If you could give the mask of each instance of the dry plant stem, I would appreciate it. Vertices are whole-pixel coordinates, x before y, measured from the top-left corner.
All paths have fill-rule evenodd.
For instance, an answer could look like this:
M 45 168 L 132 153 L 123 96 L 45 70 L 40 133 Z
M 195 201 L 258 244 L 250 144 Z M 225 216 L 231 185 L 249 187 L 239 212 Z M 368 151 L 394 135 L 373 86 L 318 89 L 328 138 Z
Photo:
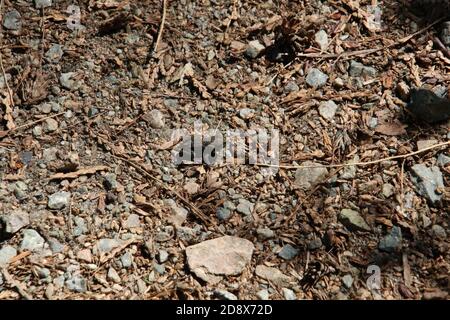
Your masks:
M 297 54 L 297 57 L 316 58 L 327 59 L 340 58 L 338 59 L 345 58 L 350 58 L 356 56 L 363 56 L 391 48 L 404 43 L 408 41 L 418 35 L 428 30 L 437 24 L 443 21 L 444 19 L 443 17 L 424 28 L 410 35 L 400 39 L 392 44 L 385 46 L 377 48 L 372 49 L 360 50 L 344 52 L 340 54 L 323 54 L 319 53 L 301 54 Z
M 161 40 L 164 28 L 165 20 L 166 20 L 167 8 L 167 0 L 163 0 L 162 18 L 157 36 L 152 53 L 152 57 L 155 57 L 159 44 Z
M 404 159 L 408 157 L 416 155 L 427 151 L 446 146 L 450 145 L 450 140 L 445 142 L 433 145 L 429 147 L 413 152 L 408 153 L 403 155 L 393 156 L 371 161 L 340 164 L 330 165 L 309 165 L 305 166 L 285 165 L 256 164 L 257 166 L 268 167 L 272 167 L 289 170 L 292 169 L 318 168 L 320 167 L 331 168 L 339 168 L 351 166 L 360 166 L 371 165 L 380 163 L 392 160 L 400 159 Z
M 16 288 L 17 291 L 24 299 L 29 300 L 33 300 L 32 296 L 25 291 L 27 290 L 24 289 L 22 284 L 14 279 L 9 273 L 6 268 L 3 268 L 2 271 L 3 276 L 7 283 L 12 287 Z

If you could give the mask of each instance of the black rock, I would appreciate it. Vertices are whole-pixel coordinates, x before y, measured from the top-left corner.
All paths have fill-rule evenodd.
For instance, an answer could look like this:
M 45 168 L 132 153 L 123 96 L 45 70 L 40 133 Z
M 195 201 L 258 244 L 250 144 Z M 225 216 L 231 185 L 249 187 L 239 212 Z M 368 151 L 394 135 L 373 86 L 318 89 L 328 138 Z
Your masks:
M 423 89 L 413 89 L 411 93 L 407 108 L 419 121 L 423 121 L 431 124 L 439 122 L 444 121 L 450 118 L 450 100 L 445 98 L 441 98 L 431 91 Z

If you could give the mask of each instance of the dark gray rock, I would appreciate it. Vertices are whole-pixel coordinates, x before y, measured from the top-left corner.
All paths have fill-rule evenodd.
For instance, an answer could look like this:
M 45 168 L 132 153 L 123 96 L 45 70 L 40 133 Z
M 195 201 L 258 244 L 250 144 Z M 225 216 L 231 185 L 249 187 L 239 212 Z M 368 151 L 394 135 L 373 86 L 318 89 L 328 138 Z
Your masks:
M 391 253 L 395 252 L 401 248 L 402 246 L 402 235 L 401 228 L 396 226 L 393 226 L 391 230 L 389 234 L 388 234 L 380 240 L 378 248 L 382 251 L 390 252 Z
M 286 260 L 290 260 L 297 256 L 299 252 L 299 250 L 295 248 L 291 245 L 290 244 L 286 244 L 281 250 L 278 254 L 278 256 Z

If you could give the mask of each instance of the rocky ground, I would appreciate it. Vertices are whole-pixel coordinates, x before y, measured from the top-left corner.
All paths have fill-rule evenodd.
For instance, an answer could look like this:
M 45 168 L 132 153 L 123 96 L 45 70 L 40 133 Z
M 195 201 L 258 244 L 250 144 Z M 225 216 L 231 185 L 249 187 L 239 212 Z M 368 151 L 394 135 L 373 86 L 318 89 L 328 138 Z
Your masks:
M 436 299 L 448 299 L 450 285 L 449 268 L 450 123 L 423 124 L 404 111 L 410 88 L 425 87 L 444 97 L 450 91 L 450 61 L 435 38 L 437 29 L 406 11 L 398 1 L 379 1 L 378 9 L 368 6 L 374 1 L 215 1 L 168 1 L 164 20 L 161 1 L 80 1 L 81 27 L 77 24 L 77 8 L 68 10 L 71 0 L 3 0 L 1 10 L 0 143 L 0 299 Z M 262 167 L 243 163 L 231 165 L 174 164 L 171 152 L 179 141 L 172 134 L 176 128 L 193 133 L 194 121 L 201 121 L 204 129 L 278 129 L 280 134 L 280 167 L 275 175 L 264 176 Z M 160 41 L 155 40 L 163 24 Z

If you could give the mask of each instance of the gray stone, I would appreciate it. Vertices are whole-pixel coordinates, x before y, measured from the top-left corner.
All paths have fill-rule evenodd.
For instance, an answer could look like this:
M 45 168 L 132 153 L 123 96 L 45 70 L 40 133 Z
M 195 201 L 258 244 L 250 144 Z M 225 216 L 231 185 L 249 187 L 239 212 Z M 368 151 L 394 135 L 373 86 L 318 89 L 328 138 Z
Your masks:
M 434 224 L 431 229 L 433 233 L 434 236 L 442 240 L 444 240 L 448 237 L 447 236 L 445 229 L 441 226 L 439 225 Z
M 240 213 L 246 215 L 246 216 L 251 215 L 254 209 L 254 203 L 242 198 L 240 198 L 236 210 Z
M 57 239 L 53 238 L 49 238 L 48 241 L 49 246 L 53 254 L 62 252 L 64 249 L 64 245 L 60 243 Z
M 40 236 L 40 234 L 36 231 L 32 229 L 27 229 L 23 231 L 23 238 L 20 246 L 20 250 L 23 251 L 30 250 L 28 251 L 38 252 L 43 250 L 44 248 L 45 242 L 44 238 Z
M 164 200 L 164 205 L 168 208 L 170 213 L 167 219 L 171 223 L 175 226 L 178 227 L 182 225 L 186 220 L 187 219 L 188 211 L 184 208 L 180 206 L 172 199 L 168 199 Z
M 287 244 L 283 246 L 281 250 L 278 254 L 278 256 L 286 260 L 290 260 L 297 256 L 299 252 L 299 250 L 295 248 L 291 245 L 289 244 Z
M 262 45 L 258 40 L 254 40 L 249 42 L 247 48 L 245 52 L 246 56 L 253 59 L 254 58 L 258 57 L 261 52 L 265 49 L 264 45 Z
M 176 234 L 178 238 L 179 239 L 183 241 L 188 243 L 192 243 L 197 238 L 198 234 L 198 233 L 195 229 L 187 227 L 177 227 L 176 230 Z
M 296 294 L 295 294 L 293 290 L 286 288 L 282 288 L 283 295 L 286 301 L 287 300 L 297 300 Z
M 135 214 L 130 214 L 124 224 L 124 227 L 128 229 L 130 229 L 137 228 L 141 226 L 140 219 L 139 215 Z
M 358 212 L 350 209 L 342 209 L 340 214 L 339 216 L 339 220 L 350 230 L 369 231 L 371 230 L 369 226 L 366 222 L 361 216 Z
M 309 250 L 314 250 L 318 249 L 322 247 L 322 242 L 320 238 L 314 237 L 313 239 L 307 242 L 307 246 Z
M 120 283 L 121 282 L 121 278 L 120 277 L 116 270 L 113 268 L 111 266 L 108 270 L 107 277 L 107 279 L 116 283 Z
M 323 86 L 327 83 L 328 79 L 328 76 L 324 73 L 318 69 L 314 68 L 311 68 L 308 73 L 306 77 L 306 83 L 310 86 L 314 88 L 318 88 Z
M 51 6 L 52 4 L 52 0 L 35 0 L 35 5 L 37 9 L 45 8 Z
M 441 172 L 439 168 L 435 166 L 429 168 L 423 164 L 417 164 L 412 167 L 412 181 L 415 185 L 419 194 L 425 197 L 432 205 L 436 205 L 440 202 L 442 197 L 442 193 L 437 190 L 444 190 L 445 186 L 444 187 L 443 177 Z
M 130 268 L 132 266 L 133 262 L 133 256 L 131 252 L 129 251 L 128 251 L 122 255 L 120 259 L 121 263 L 123 268 Z
M 338 107 L 334 101 L 330 100 L 320 104 L 319 109 L 319 113 L 324 119 L 328 120 L 332 120 L 334 117 L 336 113 Z
M 350 76 L 355 77 L 372 78 L 376 77 L 377 73 L 376 69 L 372 67 L 368 67 L 364 65 L 363 64 L 352 60 L 350 63 L 349 72 Z
M 50 277 L 51 273 L 49 269 L 44 267 L 37 267 L 36 270 L 37 275 L 42 279 L 44 279 Z
M 214 292 L 215 297 L 221 300 L 238 300 L 237 296 L 225 290 L 216 289 Z
M 158 255 L 158 259 L 159 263 L 163 263 L 167 261 L 169 257 L 169 253 L 165 250 L 159 250 Z
M 72 234 L 76 237 L 86 233 L 88 232 L 88 228 L 87 228 L 85 220 L 81 217 L 75 216 L 73 219 L 75 223 Z
M 341 179 L 354 179 L 356 176 L 357 171 L 357 167 L 355 166 L 345 166 L 340 176 Z M 347 162 L 348 164 L 352 164 L 358 162 L 359 160 L 359 156 L 355 155 L 353 159 Z
M 77 90 L 81 85 L 79 81 L 72 79 L 76 74 L 75 72 L 70 72 L 66 73 L 62 73 L 59 79 L 62 86 L 63 87 L 69 90 Z
M 269 228 L 265 227 L 263 228 L 258 228 L 256 231 L 257 234 L 259 239 L 264 240 L 270 239 L 274 237 L 275 234 L 274 231 Z
M 383 195 L 387 198 L 391 197 L 394 193 L 395 192 L 395 188 L 392 184 L 386 183 L 387 184 L 383 184 L 382 191 Z
M 49 196 L 48 201 L 48 208 L 56 210 L 60 210 L 70 205 L 71 194 L 72 193 L 63 191 L 61 192 L 57 192 Z
M 288 93 L 295 92 L 299 91 L 299 87 L 294 81 L 290 81 L 285 85 L 284 90 L 284 92 Z
M 256 294 L 257 297 L 261 300 L 269 300 L 270 295 L 267 289 L 263 289 L 259 291 Z
M 445 166 L 450 163 L 450 157 L 442 153 L 440 155 L 439 153 L 437 160 L 437 164 L 441 166 Z
M 308 190 L 314 187 L 317 183 L 322 183 L 324 178 L 328 175 L 328 170 L 320 164 L 315 163 L 311 161 L 306 161 L 301 164 L 301 166 L 317 166 L 313 168 L 300 168 L 296 170 L 295 175 L 295 179 L 294 183 L 301 189 Z
M 104 184 L 107 190 L 114 190 L 116 189 L 118 184 L 116 178 L 117 180 L 116 174 L 112 173 L 107 173 L 109 174 L 105 174 L 104 179 Z
M 62 57 L 64 53 L 61 45 L 59 44 L 53 44 L 46 53 L 45 56 L 49 61 L 54 62 L 59 62 Z
M 65 283 L 67 288 L 72 291 L 80 293 L 83 293 L 87 291 L 87 281 L 82 277 L 78 275 L 75 275 L 67 279 Z
M 349 274 L 347 274 L 343 276 L 342 281 L 342 282 L 347 289 L 350 289 L 352 287 L 353 283 L 353 277 Z
M 158 273 L 162 275 L 164 275 L 166 271 L 165 268 L 165 266 L 161 264 L 155 263 L 153 265 L 153 270 Z
M 20 13 L 16 10 L 14 9 L 10 11 L 9 11 L 4 15 L 3 20 L 3 26 L 7 29 L 16 31 L 20 30 L 22 26 L 22 22 Z
M 239 115 L 241 119 L 247 120 L 253 117 L 255 111 L 253 109 L 247 108 L 243 108 L 239 110 Z
M 325 30 L 321 30 L 315 34 L 315 41 L 319 46 L 322 51 L 326 50 L 328 47 L 329 43 L 328 39 L 328 35 Z
M 220 281 L 222 276 L 231 276 L 241 274 L 245 267 L 250 263 L 254 248 L 254 246 L 249 240 L 231 236 L 224 236 L 219 238 L 208 240 L 186 248 L 187 263 L 191 271 L 206 282 L 213 283 Z
M 25 226 L 29 225 L 30 221 L 28 212 L 21 210 L 22 209 L 18 209 L 6 215 L 1 216 L 0 219 L 0 231 L 4 232 L 11 235 L 15 233 Z M 4 227 L 4 229 L 2 229 L 2 224 Z
M 108 253 L 115 248 L 121 245 L 122 243 L 121 241 L 116 239 L 103 238 L 99 240 L 98 240 L 94 248 L 95 252 L 96 250 L 98 254 L 106 254 Z
M 49 133 L 49 132 L 53 132 L 57 130 L 59 126 L 58 122 L 55 119 L 51 118 L 50 118 L 45 120 L 43 128 L 45 133 L 46 132 Z
M 6 267 L 11 259 L 14 258 L 17 254 L 17 250 L 13 247 L 9 245 L 4 245 L 0 250 L 0 267 Z
M 160 129 L 164 127 L 165 123 L 164 117 L 163 113 L 160 110 L 154 109 L 150 112 L 149 119 L 149 123 L 152 128 L 156 129 Z
M 217 218 L 221 221 L 225 221 L 229 219 L 231 217 L 232 213 L 232 211 L 227 208 L 221 207 L 219 207 L 216 212 L 216 214 Z
M 392 252 L 390 253 L 395 252 L 401 248 L 402 246 L 402 235 L 401 228 L 397 227 L 398 226 L 393 226 L 390 232 L 384 237 L 380 240 L 378 247 L 381 251 Z

